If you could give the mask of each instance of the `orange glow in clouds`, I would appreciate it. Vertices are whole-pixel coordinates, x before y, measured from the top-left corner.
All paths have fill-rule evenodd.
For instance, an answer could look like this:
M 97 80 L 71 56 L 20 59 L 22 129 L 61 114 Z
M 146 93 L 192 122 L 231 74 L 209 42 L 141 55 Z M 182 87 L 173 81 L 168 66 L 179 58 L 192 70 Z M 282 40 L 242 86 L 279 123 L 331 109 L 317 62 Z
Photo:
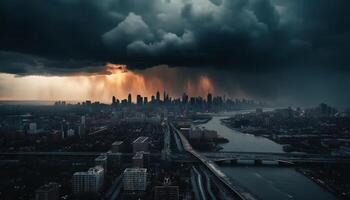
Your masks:
M 53 100 L 82 101 L 87 99 L 109 103 L 112 96 L 122 99 L 127 97 L 128 93 L 132 93 L 134 101 L 137 94 L 150 97 L 158 91 L 163 92 L 164 89 L 172 96 L 180 97 L 184 91 L 192 96 L 196 96 L 200 95 L 204 96 L 209 92 L 214 92 L 214 87 L 210 79 L 207 75 L 193 75 L 184 68 L 170 68 L 166 66 L 158 66 L 143 70 L 137 70 L 133 71 L 127 70 L 126 66 L 108 63 L 105 67 L 107 73 L 90 75 L 84 74 L 79 74 L 71 76 L 29 76 L 17 77 L 11 74 L 0 74 L 0 100 Z

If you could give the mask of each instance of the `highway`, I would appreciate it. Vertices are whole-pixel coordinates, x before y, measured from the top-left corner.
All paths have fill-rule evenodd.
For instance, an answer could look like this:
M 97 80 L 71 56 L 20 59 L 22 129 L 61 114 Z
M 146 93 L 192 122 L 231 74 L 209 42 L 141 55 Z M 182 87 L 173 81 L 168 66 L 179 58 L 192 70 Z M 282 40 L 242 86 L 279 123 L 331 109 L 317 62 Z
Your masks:
M 245 200 L 254 200 L 258 199 L 253 196 L 253 195 L 246 191 L 236 185 L 233 185 L 230 181 L 228 177 L 222 172 L 214 162 L 209 160 L 204 156 L 199 153 L 193 149 L 191 145 L 188 141 L 186 137 L 183 136 L 181 132 L 177 130 L 175 126 L 171 123 L 170 124 L 171 128 L 174 130 L 179 137 L 181 141 L 182 145 L 185 150 L 186 151 L 192 155 L 205 165 L 220 181 L 231 193 L 231 194 L 234 199 Z

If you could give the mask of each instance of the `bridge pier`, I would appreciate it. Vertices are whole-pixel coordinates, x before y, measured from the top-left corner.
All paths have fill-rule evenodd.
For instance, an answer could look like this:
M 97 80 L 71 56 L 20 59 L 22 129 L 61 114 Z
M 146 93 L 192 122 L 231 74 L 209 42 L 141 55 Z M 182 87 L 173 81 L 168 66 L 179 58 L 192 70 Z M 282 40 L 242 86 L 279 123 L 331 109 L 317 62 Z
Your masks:
M 255 159 L 254 162 L 255 165 L 262 165 L 263 161 L 260 159 Z

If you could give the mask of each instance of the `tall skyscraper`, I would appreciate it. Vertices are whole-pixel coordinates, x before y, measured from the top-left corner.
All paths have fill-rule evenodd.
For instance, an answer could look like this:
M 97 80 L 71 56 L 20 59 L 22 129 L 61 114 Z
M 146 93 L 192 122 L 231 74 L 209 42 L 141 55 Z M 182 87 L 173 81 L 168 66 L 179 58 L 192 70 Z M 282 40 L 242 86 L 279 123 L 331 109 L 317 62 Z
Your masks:
M 132 97 L 130 93 L 129 92 L 128 99 L 128 104 L 131 104 L 132 102 Z
M 137 95 L 137 105 L 142 105 L 143 103 L 143 99 L 141 95 Z
M 116 104 L 116 97 L 114 95 L 112 98 L 112 104 Z
M 187 104 L 188 102 L 188 95 L 185 93 L 183 93 L 182 98 L 182 102 L 183 104 Z
M 207 103 L 208 105 L 212 105 L 212 94 L 210 93 L 208 93 L 207 98 Z
M 156 96 L 156 101 L 159 102 L 160 102 L 160 93 L 161 92 L 157 91 Z

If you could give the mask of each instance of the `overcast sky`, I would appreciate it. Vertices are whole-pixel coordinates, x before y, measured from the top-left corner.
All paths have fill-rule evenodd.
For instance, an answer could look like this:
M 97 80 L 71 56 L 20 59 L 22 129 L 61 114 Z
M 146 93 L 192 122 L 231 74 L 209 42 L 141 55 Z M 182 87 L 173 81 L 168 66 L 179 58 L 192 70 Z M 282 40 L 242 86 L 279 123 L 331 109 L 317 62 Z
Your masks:
M 20 76 L 38 75 L 43 76 L 58 76 L 95 75 L 107 76 L 111 73 L 105 66 L 107 62 L 127 65 L 128 70 L 141 75 L 147 81 L 149 71 L 155 71 L 154 66 L 162 65 L 164 69 L 175 74 L 175 81 L 166 81 L 164 71 L 156 67 L 160 73 L 152 73 L 162 81 L 161 86 L 177 94 L 176 84 L 184 85 L 180 89 L 186 89 L 189 81 L 199 80 L 206 76 L 212 85 L 211 89 L 213 93 L 235 96 L 243 96 L 270 101 L 298 104 L 314 104 L 323 101 L 338 105 L 349 105 L 350 71 L 350 15 L 348 11 L 350 1 L 346 0 L 170 0 L 50 0 L 0 0 L 0 7 L 0 98 L 6 99 L 13 83 L 19 85 Z M 4 73 L 16 75 L 10 78 Z M 15 87 L 12 98 L 16 97 Z

